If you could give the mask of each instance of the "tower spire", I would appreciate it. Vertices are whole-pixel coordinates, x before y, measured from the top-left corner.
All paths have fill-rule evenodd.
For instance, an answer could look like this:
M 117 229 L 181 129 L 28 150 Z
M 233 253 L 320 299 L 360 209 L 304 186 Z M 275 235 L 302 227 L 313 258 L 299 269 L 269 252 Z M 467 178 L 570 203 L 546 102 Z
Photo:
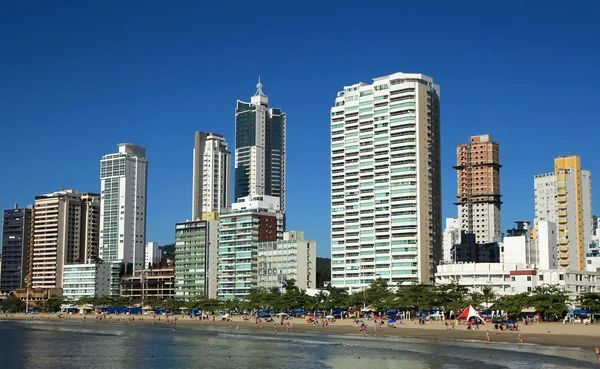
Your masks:
M 263 93 L 262 88 L 263 86 L 261 82 L 260 81 L 260 74 L 258 77 L 258 82 L 256 86 L 257 90 L 257 91 L 254 96 L 267 96 Z

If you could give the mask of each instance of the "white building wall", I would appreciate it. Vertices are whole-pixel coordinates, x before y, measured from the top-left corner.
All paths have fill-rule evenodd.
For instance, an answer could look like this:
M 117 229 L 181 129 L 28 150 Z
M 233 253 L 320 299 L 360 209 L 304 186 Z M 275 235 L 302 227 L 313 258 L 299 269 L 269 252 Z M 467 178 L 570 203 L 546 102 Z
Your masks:
M 446 226 L 444 230 L 443 237 L 442 247 L 443 251 L 442 256 L 442 261 L 445 263 L 452 263 L 452 256 L 451 251 L 453 246 L 460 243 L 460 232 L 459 219 L 452 217 L 448 217 L 450 218 L 446 218 Z
M 195 137 L 195 146 L 193 152 L 193 183 L 192 206 L 192 219 L 195 220 L 201 219 L 203 213 L 212 212 L 223 212 L 228 208 L 231 202 L 230 194 L 231 192 L 231 154 L 228 149 L 225 139 L 220 135 L 212 133 L 196 132 Z
M 537 237 L 536 241 L 538 253 L 538 264 L 540 269 L 551 269 L 558 268 L 556 247 L 557 243 L 557 228 L 555 223 L 544 220 L 538 222 L 538 226 L 536 230 Z
M 145 247 L 145 260 L 144 265 L 145 269 L 149 269 L 149 266 L 155 263 L 159 263 L 160 261 L 159 244 L 156 242 L 148 242 Z
M 63 296 L 71 301 L 75 301 L 85 297 L 97 297 L 108 296 L 110 292 L 111 277 L 110 272 L 110 264 L 98 263 L 99 264 L 92 263 L 90 264 L 69 264 L 64 266 L 63 271 Z

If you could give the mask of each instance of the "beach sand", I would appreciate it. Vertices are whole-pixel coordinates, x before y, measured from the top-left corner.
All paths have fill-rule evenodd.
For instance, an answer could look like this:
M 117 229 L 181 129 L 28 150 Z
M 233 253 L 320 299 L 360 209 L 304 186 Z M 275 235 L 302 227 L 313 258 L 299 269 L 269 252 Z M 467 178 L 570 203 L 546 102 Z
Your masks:
M 448 330 L 443 322 L 429 322 L 424 325 L 419 325 L 412 321 L 407 322 L 394 328 L 383 327 L 376 333 L 371 322 L 364 320 L 368 327 L 366 336 L 416 338 L 438 340 L 472 340 L 485 342 L 486 333 L 489 329 L 491 342 L 504 342 L 517 344 L 518 334 L 521 333 L 525 344 L 535 344 L 551 346 L 577 347 L 590 350 L 595 346 L 600 345 L 600 324 L 593 324 L 586 326 L 582 324 L 570 324 L 541 322 L 526 326 L 519 323 L 519 331 L 496 331 L 492 324 L 480 325 L 480 330 L 467 330 L 465 325 L 459 325 L 453 330 Z M 234 317 L 232 322 L 215 320 L 203 321 L 187 316 L 177 315 L 176 327 L 183 330 L 187 326 L 223 327 L 228 328 L 231 322 L 235 333 L 235 325 L 239 325 L 240 332 L 254 331 L 258 333 L 262 331 L 274 331 L 274 323 L 263 323 L 263 328 L 259 328 L 253 319 L 246 321 L 239 317 Z M 302 318 L 294 318 L 289 320 L 293 325 L 293 332 L 307 332 L 319 334 L 354 335 L 360 335 L 358 326 L 354 324 L 351 319 L 337 320 L 326 327 L 319 325 L 313 327 L 312 323 L 308 323 Z M 77 314 L 69 315 L 64 319 L 59 319 L 57 314 L 38 314 L 34 316 L 22 314 L 8 314 L 8 316 L 0 315 L 0 320 L 29 320 L 33 319 L 47 321 L 62 321 L 81 324 L 84 316 Z M 128 322 L 130 315 L 112 316 L 107 315 L 106 320 L 98 320 L 95 315 L 87 315 L 84 324 L 102 324 L 106 323 L 123 324 L 140 324 L 153 325 L 153 317 L 149 315 L 144 315 L 142 320 L 136 315 L 134 322 Z M 157 316 L 154 320 L 155 325 L 168 325 L 166 316 Z M 286 333 L 286 320 L 282 326 L 279 319 L 276 322 L 278 331 Z M 125 322 L 117 323 L 120 316 Z

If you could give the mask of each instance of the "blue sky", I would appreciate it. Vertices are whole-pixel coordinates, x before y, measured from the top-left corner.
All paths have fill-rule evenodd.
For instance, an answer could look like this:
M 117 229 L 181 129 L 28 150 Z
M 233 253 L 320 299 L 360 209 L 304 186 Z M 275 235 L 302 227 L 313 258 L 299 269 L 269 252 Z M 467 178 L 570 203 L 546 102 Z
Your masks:
M 600 174 L 597 158 L 600 38 L 597 22 L 600 10 L 596 2 L 522 1 L 437 2 L 368 1 L 236 2 L 136 1 L 118 2 L 41 1 L 3 2 L 0 14 L 0 143 L 3 150 L 0 190 L 0 208 L 32 203 L 35 195 L 71 187 L 81 191 L 100 191 L 99 162 L 102 155 L 115 151 L 117 142 L 131 142 L 146 147 L 149 160 L 148 217 L 147 239 L 164 244 L 174 242 L 174 223 L 190 217 L 193 137 L 195 130 L 223 133 L 233 147 L 235 100 L 248 100 L 253 93 L 259 73 L 271 105 L 287 112 L 287 160 L 288 228 L 305 230 L 306 236 L 317 240 L 319 256 L 329 256 L 329 110 L 342 86 L 401 71 L 428 74 L 441 86 L 443 217 L 455 216 L 456 175 L 454 170 L 456 145 L 467 141 L 471 135 L 490 133 L 500 145 L 502 166 L 503 228 L 511 227 L 514 220 L 533 218 L 533 174 L 552 171 L 555 155 L 580 154 L 584 168 Z

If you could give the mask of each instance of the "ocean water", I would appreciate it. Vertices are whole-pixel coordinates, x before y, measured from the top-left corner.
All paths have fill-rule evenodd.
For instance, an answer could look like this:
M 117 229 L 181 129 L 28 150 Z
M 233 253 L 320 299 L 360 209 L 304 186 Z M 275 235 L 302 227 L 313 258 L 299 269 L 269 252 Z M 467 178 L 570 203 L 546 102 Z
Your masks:
M 25 368 L 213 368 L 340 368 L 346 369 L 391 368 L 462 368 L 467 369 L 530 368 L 597 368 L 596 358 L 591 351 L 573 348 L 507 344 L 475 341 L 443 341 L 403 338 L 344 336 L 322 334 L 243 330 L 231 333 L 228 327 L 180 326 L 175 333 L 167 326 L 132 325 L 108 323 L 80 325 L 74 322 L 14 321 L 0 321 L 0 369 Z

